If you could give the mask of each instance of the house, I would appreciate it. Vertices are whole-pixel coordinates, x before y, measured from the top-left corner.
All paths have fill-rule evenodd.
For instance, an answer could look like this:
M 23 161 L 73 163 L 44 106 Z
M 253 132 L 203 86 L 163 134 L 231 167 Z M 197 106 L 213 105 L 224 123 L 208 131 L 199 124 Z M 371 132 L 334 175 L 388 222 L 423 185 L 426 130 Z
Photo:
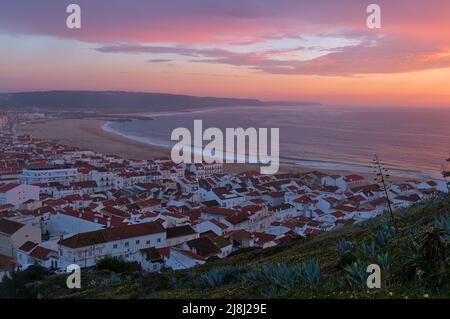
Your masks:
M 244 230 L 238 230 L 230 233 L 226 236 L 232 241 L 233 245 L 236 249 L 250 247 L 254 247 L 255 245 L 255 240 L 254 235 Z
M 248 229 L 250 226 L 250 219 L 247 213 L 244 212 L 240 212 L 240 213 L 227 217 L 222 222 L 227 225 L 228 225 L 230 230 Z
M 2 254 L 11 257 L 15 257 L 16 253 L 16 250 L 26 242 L 31 241 L 38 243 L 42 242 L 41 241 L 41 229 L 33 226 L 8 219 L 4 218 L 0 220 L 0 254 Z
M 275 246 L 277 244 L 275 240 L 277 236 L 268 233 L 260 232 L 256 232 L 254 233 L 253 233 L 256 246 L 263 248 L 267 248 Z
M 359 175 L 353 174 L 354 175 L 349 175 L 341 177 L 339 177 L 336 181 L 336 186 L 343 192 L 344 192 L 352 188 L 360 187 L 365 185 L 367 183 L 364 177 Z
M 224 188 L 214 188 L 209 192 L 205 195 L 203 196 L 202 200 L 216 200 L 219 204 L 221 207 L 228 208 L 232 208 L 232 207 L 240 205 L 246 200 L 245 196 L 242 196 L 232 192 Z
M 227 239 L 221 236 L 214 236 L 209 238 L 211 238 L 211 239 L 220 250 L 220 252 L 217 256 L 220 258 L 223 258 L 227 256 L 232 253 L 233 249 L 233 246 L 231 242 Z
M 179 226 L 166 228 L 166 234 L 167 246 L 175 246 L 187 241 L 194 239 L 199 238 L 199 233 L 198 233 L 189 225 L 182 225 L 184 226 Z
M 23 270 L 28 268 L 28 266 L 33 264 L 32 260 L 29 255 L 30 252 L 40 244 L 30 241 L 28 241 L 18 248 L 16 254 L 17 266 L 19 270 Z
M 314 196 L 308 195 L 304 195 L 293 200 L 292 205 L 296 208 L 297 212 L 298 212 L 305 216 L 310 217 L 315 209 L 316 209 L 316 205 L 319 201 L 312 197 Z
M 6 184 L 0 184 L 0 204 L 11 204 L 18 208 L 21 204 L 30 200 L 39 200 L 39 194 L 40 190 L 38 186 L 20 184 L 12 183 Z
M 17 256 L 18 268 L 21 270 L 25 270 L 31 265 L 38 265 L 44 268 L 49 269 L 58 269 L 58 252 L 45 247 L 43 247 L 35 243 L 28 241 L 17 250 Z
M 150 272 L 159 272 L 163 267 L 165 262 L 164 255 L 161 250 L 154 247 L 149 248 L 141 249 L 136 260 L 139 264 L 143 271 Z M 166 248 L 161 248 L 164 249 Z
M 207 259 L 213 257 L 217 257 L 221 254 L 221 249 L 208 237 L 201 237 L 199 238 L 193 239 L 182 244 L 181 246 L 182 248 L 186 248 L 195 254 Z
M 337 186 L 337 183 L 338 179 L 342 176 L 338 175 L 326 175 L 322 177 L 320 182 L 321 182 L 322 185 L 327 186 Z
M 95 266 L 96 262 L 106 256 L 113 256 L 122 257 L 128 260 L 134 260 L 135 256 L 142 249 L 153 247 L 159 248 L 166 247 L 166 231 L 160 223 L 155 222 L 144 223 L 104 229 L 91 232 L 81 233 L 59 241 L 59 252 L 60 266 L 66 267 L 67 265 L 75 263 L 83 268 Z
M 209 220 L 203 221 L 194 225 L 193 226 L 195 230 L 199 233 L 202 233 L 210 231 L 214 232 L 216 235 L 220 236 L 224 234 L 229 228 L 229 226 L 215 219 L 211 219 Z
M 338 201 L 338 199 L 334 197 L 324 195 L 318 197 L 318 201 L 316 205 L 317 208 L 321 210 L 325 213 L 327 213 L 331 210 L 332 206 L 336 204 Z

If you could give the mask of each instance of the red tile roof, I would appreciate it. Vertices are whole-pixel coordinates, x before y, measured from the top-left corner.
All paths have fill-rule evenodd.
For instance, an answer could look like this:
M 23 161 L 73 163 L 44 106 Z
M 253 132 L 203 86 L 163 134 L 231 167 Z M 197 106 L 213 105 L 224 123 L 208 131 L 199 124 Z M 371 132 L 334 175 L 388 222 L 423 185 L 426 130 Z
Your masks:
M 39 260 L 44 260 L 48 258 L 48 256 L 52 254 L 57 255 L 57 252 L 46 248 L 44 247 L 38 246 L 34 249 L 33 249 L 29 256 Z
M 191 235 L 196 234 L 195 230 L 189 225 L 185 225 L 181 226 L 171 227 L 166 229 L 167 235 L 167 239 Z
M 9 191 L 19 186 L 19 184 L 15 183 L 7 183 L 9 184 L 4 184 L 0 185 L 0 193 L 4 193 Z
M 150 223 L 145 223 L 105 229 L 84 233 L 80 233 L 71 237 L 59 241 L 60 245 L 71 248 L 77 248 L 90 246 L 108 242 L 137 237 L 160 233 L 166 233 L 164 228 L 159 222 L 148 222 Z
M 20 248 L 19 246 L 19 250 L 26 252 L 28 252 L 35 248 L 38 244 L 30 241 L 25 242 Z
M 201 238 L 194 239 L 187 242 L 186 242 L 188 246 L 192 249 L 193 252 L 203 257 L 208 257 L 219 254 L 220 250 L 214 242 L 208 237 L 199 237 Z
M 0 219 L 0 232 L 3 233 L 10 235 L 12 235 L 25 226 L 25 224 L 14 221 L 7 219 Z

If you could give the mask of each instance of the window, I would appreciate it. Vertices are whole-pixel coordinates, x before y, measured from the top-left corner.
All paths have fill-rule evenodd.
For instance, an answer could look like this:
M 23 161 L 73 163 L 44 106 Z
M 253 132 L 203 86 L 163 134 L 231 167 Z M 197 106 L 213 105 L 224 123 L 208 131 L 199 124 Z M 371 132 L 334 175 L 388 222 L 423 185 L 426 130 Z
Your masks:
M 140 240 L 136 240 L 136 245 L 139 245 L 140 244 Z
M 114 244 L 113 247 L 115 249 L 117 249 L 117 244 Z
M 147 240 L 146 243 L 146 245 L 150 245 L 151 241 L 149 240 Z
M 125 247 L 128 247 L 129 246 L 129 242 L 125 242 Z
M 161 242 L 161 238 L 158 238 L 157 241 L 159 244 Z

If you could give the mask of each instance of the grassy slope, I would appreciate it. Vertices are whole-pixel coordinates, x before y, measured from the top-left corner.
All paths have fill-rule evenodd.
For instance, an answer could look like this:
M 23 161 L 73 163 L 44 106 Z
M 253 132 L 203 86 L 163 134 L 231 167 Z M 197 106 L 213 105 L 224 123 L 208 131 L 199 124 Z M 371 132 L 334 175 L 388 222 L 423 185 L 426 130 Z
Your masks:
M 435 217 L 449 212 L 449 196 L 436 200 L 425 202 L 395 213 L 401 232 L 397 242 L 389 244 L 379 251 L 388 252 L 391 260 L 391 270 L 382 273 L 382 289 L 369 290 L 363 286 L 351 286 L 341 283 L 345 272 L 344 267 L 339 265 L 341 257 L 336 251 L 336 244 L 339 239 L 344 238 L 352 243 L 355 248 L 353 255 L 365 265 L 372 263 L 363 258 L 356 248 L 379 230 L 381 222 L 390 224 L 388 214 L 363 224 L 350 226 L 306 239 L 301 239 L 290 243 L 267 249 L 252 249 L 191 269 L 166 273 L 161 275 L 150 275 L 145 277 L 129 274 L 116 275 L 106 272 L 85 274 L 83 278 L 83 289 L 79 291 L 70 291 L 64 288 L 65 278 L 60 276 L 54 276 L 34 286 L 40 297 L 48 298 L 68 297 L 73 298 L 253 298 L 257 297 L 284 298 L 378 298 L 433 297 L 450 297 L 449 279 L 437 288 L 417 278 L 410 278 L 402 281 L 397 278 L 404 272 L 404 261 L 405 255 L 403 248 L 411 245 L 413 241 L 418 241 L 414 234 L 420 232 L 432 222 Z M 274 285 L 259 282 L 244 280 L 242 274 L 250 269 L 273 263 L 284 262 L 288 264 L 297 264 L 310 259 L 319 259 L 321 268 L 321 280 L 319 286 L 313 286 L 297 283 L 289 287 L 282 287 L 270 292 Z M 201 276 L 213 269 L 236 266 L 235 274 L 228 280 L 224 280 L 216 284 L 207 285 L 201 284 L 202 280 Z M 443 275 L 448 277 L 448 267 Z

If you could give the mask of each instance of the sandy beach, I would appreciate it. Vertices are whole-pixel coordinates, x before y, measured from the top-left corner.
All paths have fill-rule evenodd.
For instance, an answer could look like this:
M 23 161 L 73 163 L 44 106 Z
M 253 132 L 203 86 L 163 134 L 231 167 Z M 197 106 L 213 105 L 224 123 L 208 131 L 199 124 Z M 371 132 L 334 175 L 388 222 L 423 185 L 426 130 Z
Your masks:
M 129 159 L 147 159 L 170 156 L 170 149 L 151 145 L 126 138 L 110 132 L 103 130 L 102 125 L 107 121 L 99 119 L 55 119 L 40 122 L 23 124 L 19 127 L 20 133 L 27 133 L 44 140 L 55 141 L 68 145 L 81 148 L 90 149 L 106 154 L 114 154 Z M 258 171 L 260 165 L 250 164 L 225 164 L 225 171 L 229 172 L 238 173 L 251 170 Z M 303 172 L 312 171 L 312 168 L 304 168 L 297 166 L 290 166 L 284 165 L 280 167 L 279 172 Z M 346 175 L 352 173 L 347 171 L 325 170 L 319 170 L 325 173 L 332 174 Z M 373 179 L 374 174 L 369 173 L 357 173 L 369 179 Z M 395 181 L 404 179 L 400 178 L 395 177 Z
M 112 133 L 105 131 L 101 128 L 105 121 L 96 119 L 57 119 L 44 122 L 25 124 L 18 129 L 23 133 L 28 133 L 36 137 L 51 141 L 55 141 L 72 146 L 90 149 L 106 154 L 115 154 L 130 159 L 148 159 L 156 157 L 165 157 L 169 156 L 169 149 L 153 146 L 128 139 Z

